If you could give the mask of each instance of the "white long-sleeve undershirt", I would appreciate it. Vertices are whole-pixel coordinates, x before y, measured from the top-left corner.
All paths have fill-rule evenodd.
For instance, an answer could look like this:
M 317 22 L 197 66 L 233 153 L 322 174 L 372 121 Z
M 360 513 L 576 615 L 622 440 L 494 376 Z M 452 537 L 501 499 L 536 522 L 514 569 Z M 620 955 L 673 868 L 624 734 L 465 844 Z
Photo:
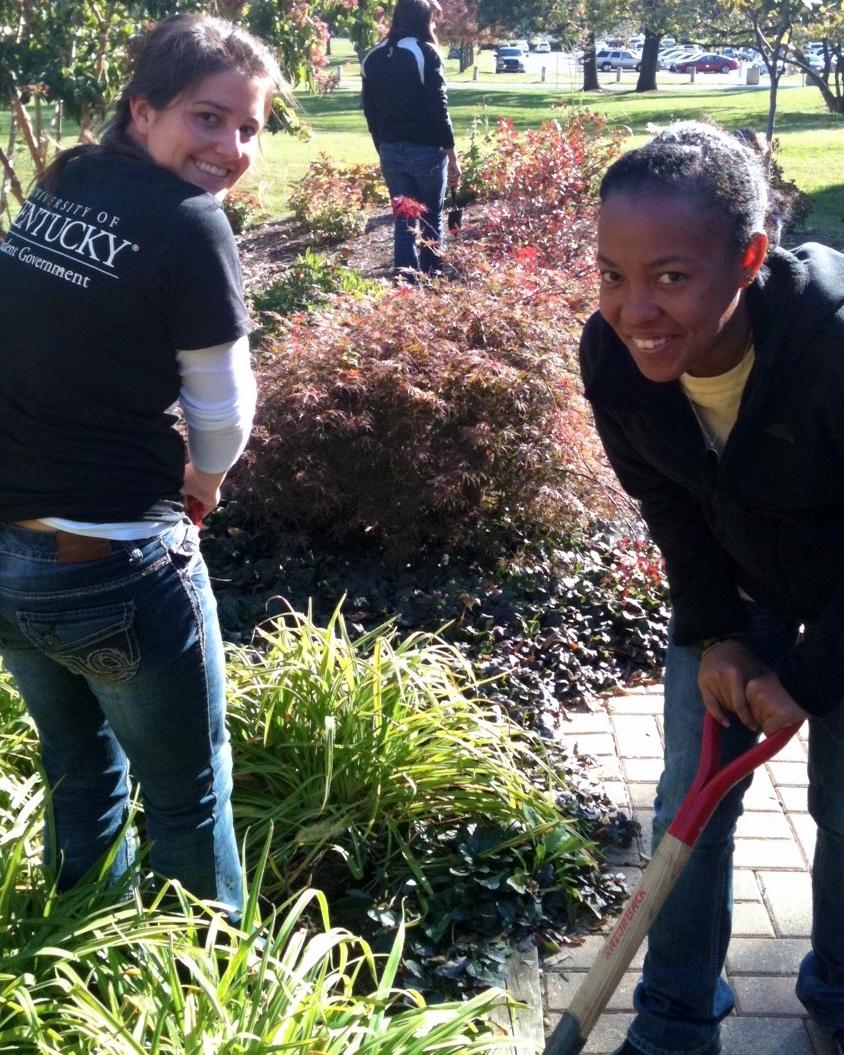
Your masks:
M 180 401 L 188 430 L 188 444 L 190 460 L 200 470 L 207 473 L 227 472 L 241 454 L 249 437 L 256 404 L 256 384 L 251 369 L 248 338 L 244 336 L 235 342 L 197 350 L 178 350 L 176 354 L 182 383 Z

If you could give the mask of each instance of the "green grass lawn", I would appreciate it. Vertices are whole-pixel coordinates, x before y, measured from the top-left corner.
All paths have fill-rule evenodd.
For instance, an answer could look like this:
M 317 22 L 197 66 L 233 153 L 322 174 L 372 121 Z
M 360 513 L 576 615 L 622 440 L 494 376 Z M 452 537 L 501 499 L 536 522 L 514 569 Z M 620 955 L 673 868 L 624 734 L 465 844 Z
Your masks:
M 471 69 L 458 76 L 456 61 L 447 60 L 451 84 L 450 107 L 459 145 L 465 144 L 474 116 L 483 109 L 492 121 L 505 115 L 519 127 L 535 127 L 555 115 L 554 104 L 564 101 L 605 113 L 613 125 L 631 129 L 631 146 L 644 141 L 650 126 L 707 114 L 729 128 L 747 126 L 762 132 L 767 121 L 768 90 L 740 85 L 724 89 L 678 81 L 676 75 L 659 74 L 660 90 L 638 96 L 633 90 L 636 74 L 626 73 L 620 83 L 607 74 L 602 92 L 586 93 L 555 88 L 553 83 L 539 84 L 534 73 L 499 79 L 492 72 L 493 52 L 478 52 L 479 80 L 475 83 Z M 306 140 L 279 134 L 263 136 L 262 154 L 245 187 L 258 194 L 268 218 L 284 214 L 289 183 L 300 178 L 320 151 L 350 163 L 377 161 L 365 124 L 359 98 L 359 67 L 348 40 L 333 40 L 331 63 L 342 68 L 342 88 L 326 96 L 297 93 L 301 119 L 311 132 Z M 827 113 L 817 88 L 800 86 L 798 77 L 785 78 L 780 93 L 777 125 L 784 170 L 815 202 L 809 226 L 837 245 L 844 245 L 844 118 Z M 8 115 L 0 112 L 0 142 L 6 142 Z M 551 83 L 556 55 L 548 56 Z

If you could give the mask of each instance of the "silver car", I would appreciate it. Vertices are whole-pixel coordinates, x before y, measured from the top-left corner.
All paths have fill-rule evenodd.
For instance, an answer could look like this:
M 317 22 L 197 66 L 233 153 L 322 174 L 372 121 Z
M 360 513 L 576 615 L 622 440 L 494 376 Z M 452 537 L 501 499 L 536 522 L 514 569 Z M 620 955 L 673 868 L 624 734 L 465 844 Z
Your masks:
M 606 71 L 621 69 L 640 71 L 641 56 L 637 53 L 627 49 L 604 49 L 596 53 L 596 65 L 599 70 Z

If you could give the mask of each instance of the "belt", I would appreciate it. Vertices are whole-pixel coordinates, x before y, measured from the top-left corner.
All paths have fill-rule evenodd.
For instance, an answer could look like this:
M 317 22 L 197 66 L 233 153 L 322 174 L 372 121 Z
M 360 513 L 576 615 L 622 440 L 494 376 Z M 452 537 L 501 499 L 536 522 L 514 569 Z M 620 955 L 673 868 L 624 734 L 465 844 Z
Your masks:
M 34 533 L 48 535 L 55 539 L 58 563 L 75 563 L 98 560 L 111 556 L 114 550 L 109 539 L 89 536 L 73 533 L 43 525 L 40 521 L 29 521 L 13 522 L 12 526 L 21 528 Z
M 54 534 L 56 545 L 57 559 L 59 563 L 73 563 L 91 561 L 102 559 L 112 556 L 113 550 L 110 539 L 93 537 L 57 530 Z

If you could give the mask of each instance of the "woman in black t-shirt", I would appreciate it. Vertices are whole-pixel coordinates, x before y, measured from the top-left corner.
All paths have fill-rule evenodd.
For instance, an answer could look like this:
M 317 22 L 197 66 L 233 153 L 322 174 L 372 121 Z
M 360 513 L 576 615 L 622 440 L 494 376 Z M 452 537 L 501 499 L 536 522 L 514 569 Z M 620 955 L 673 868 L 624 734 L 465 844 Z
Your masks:
M 120 835 L 129 813 L 129 767 L 141 786 L 152 869 L 240 917 L 242 879 L 231 814 L 231 756 L 225 724 L 224 657 L 213 594 L 185 504 L 190 498 L 199 518 L 217 505 L 221 482 L 248 438 L 255 397 L 236 245 L 219 202 L 250 167 L 272 98 L 282 85 L 275 58 L 258 39 L 220 18 L 194 15 L 171 17 L 155 27 L 139 50 L 132 77 L 98 146 L 80 146 L 58 156 L 21 209 L 0 252 L 0 349 L 0 656 L 15 678 L 38 729 L 52 812 L 44 854 L 65 890 L 92 868 Z M 125 838 L 109 862 L 109 880 L 116 881 L 131 865 L 133 844 Z M 174 410 L 179 402 L 187 425 L 187 458 Z

